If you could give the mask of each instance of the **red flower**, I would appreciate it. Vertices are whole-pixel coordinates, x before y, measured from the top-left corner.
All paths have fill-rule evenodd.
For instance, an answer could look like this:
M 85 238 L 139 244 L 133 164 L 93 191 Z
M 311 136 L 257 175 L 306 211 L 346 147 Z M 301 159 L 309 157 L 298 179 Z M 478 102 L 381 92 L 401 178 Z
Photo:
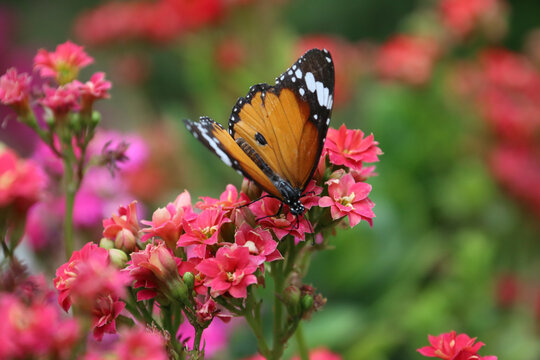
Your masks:
M 428 338 L 431 345 L 416 350 L 423 355 L 429 357 L 437 357 L 446 360 L 497 360 L 497 356 L 489 356 L 481 357 L 476 353 L 485 344 L 478 341 L 475 345 L 476 338 L 471 338 L 465 334 L 459 334 L 458 336 L 454 330 L 449 333 L 444 333 L 438 336 L 429 335 Z
M 367 197 L 371 190 L 371 185 L 363 182 L 355 182 L 354 178 L 350 174 L 346 174 L 340 179 L 334 179 L 327 181 L 329 196 L 323 196 L 318 204 L 322 207 L 330 207 L 332 218 L 336 220 L 345 216 L 349 217 L 349 225 L 352 227 L 356 226 L 361 220 L 365 220 L 372 226 L 372 220 L 375 215 L 372 210 L 374 203 Z
M 310 350 L 308 359 L 313 360 L 342 360 L 341 356 L 332 352 L 326 348 L 322 347 Z M 300 360 L 300 357 L 296 356 L 291 359 L 292 360 Z
M 11 68 L 7 70 L 5 74 L 0 77 L 0 103 L 13 107 L 18 114 L 23 115 L 29 111 L 28 102 L 31 78 L 27 73 L 23 73 L 19 74 L 15 68 Z
M 246 223 L 243 223 L 238 229 L 235 235 L 235 243 L 240 246 L 244 246 L 248 248 L 251 255 L 261 258 L 261 262 L 269 262 L 282 259 L 284 259 L 277 248 L 278 244 L 273 239 L 272 235 L 268 230 L 264 230 L 258 227 L 254 229 Z M 264 271 L 264 266 L 260 269 Z
M 364 162 L 375 162 L 379 161 L 378 155 L 383 154 L 372 134 L 364 139 L 364 133 L 360 130 L 348 130 L 344 124 L 337 130 L 330 128 L 328 131 L 327 139 L 324 146 L 324 154 L 328 154 L 330 162 L 335 165 L 343 165 L 353 170 L 361 171 Z
M 431 75 L 434 63 L 439 51 L 436 43 L 433 39 L 415 37 L 408 35 L 397 35 L 384 43 L 379 50 L 376 61 L 376 66 L 379 74 L 384 78 L 398 80 L 413 85 L 421 85 L 427 82 Z
M 107 296 L 111 295 L 115 299 L 123 296 L 125 291 L 125 287 L 129 281 L 129 278 L 111 265 L 110 262 L 108 251 L 92 243 L 88 243 L 79 251 L 74 251 L 68 263 L 64 264 L 57 269 L 54 284 L 59 293 L 58 301 L 62 308 L 67 312 L 73 302 L 85 309 L 89 309 L 94 307 L 97 299 L 101 296 Z
M 28 305 L 11 294 L 0 294 L 0 335 L 0 359 L 43 359 L 47 358 L 62 359 L 70 359 L 80 335 L 79 326 L 75 319 L 62 319 L 57 306 L 44 302 L 34 302 Z
M 111 219 L 103 219 L 103 225 L 104 229 L 103 236 L 114 241 L 117 248 L 123 249 L 129 252 L 136 249 L 136 239 L 138 238 L 139 226 L 137 214 L 136 201 L 134 201 L 129 205 L 124 207 L 124 206 L 119 207 L 118 214 L 112 215 Z
M 20 214 L 25 214 L 32 205 L 38 201 L 46 184 L 46 179 L 45 175 L 41 169 L 31 161 L 20 159 L 17 156 L 12 150 L 5 148 L 0 150 L 0 209 L 4 209 L 10 207 Z
M 152 237 L 159 237 L 164 240 L 170 250 L 174 250 L 181 234 L 183 233 L 183 219 L 195 217 L 196 215 L 191 208 L 191 200 L 190 195 L 186 190 L 178 196 L 174 203 L 170 203 L 164 208 L 159 208 L 152 214 L 152 221 L 143 220 L 140 222 L 151 227 L 149 227 L 142 230 L 145 234 L 141 240 L 144 241 Z
M 93 335 L 96 340 L 100 341 L 105 333 L 112 334 L 116 334 L 116 325 L 115 320 L 118 316 L 125 306 L 124 302 L 113 296 L 109 295 L 100 296 L 96 299 L 94 308 L 92 310 L 92 323 Z
M 82 99 L 82 109 L 89 111 L 91 108 L 94 101 L 100 99 L 106 99 L 110 97 L 108 92 L 111 87 L 111 82 L 105 80 L 105 73 L 101 72 L 97 72 L 92 75 L 89 81 L 82 83 L 77 80 L 74 81 L 75 86 L 77 87 Z
M 181 235 L 177 243 L 177 246 L 186 247 L 184 246 L 196 245 L 193 249 L 193 256 L 202 258 L 206 258 L 206 251 L 207 245 L 214 245 L 218 243 L 218 238 L 219 232 L 223 224 L 231 222 L 231 220 L 225 217 L 225 212 L 221 209 L 210 209 L 204 210 L 196 217 L 193 217 L 189 219 L 183 219 L 183 226 L 185 233 Z
M 79 98 L 79 91 L 77 87 L 74 83 L 68 83 L 68 84 L 60 86 L 56 88 L 52 88 L 47 85 L 44 86 L 44 97 L 40 101 L 41 104 L 51 109 L 56 116 L 63 116 L 74 110 L 78 110 L 79 106 L 78 102 Z
M 254 274 L 258 267 L 258 262 L 257 258 L 250 255 L 248 247 L 239 247 L 235 245 L 218 248 L 215 258 L 209 258 L 202 260 L 197 269 L 206 276 L 205 285 L 211 288 L 212 297 L 222 295 L 228 292 L 232 297 L 239 298 L 245 298 L 247 295 L 247 286 L 257 283 L 257 278 Z
M 145 249 L 131 254 L 131 259 L 124 271 L 128 272 L 132 279 L 135 281 L 134 288 L 144 288 L 137 292 L 137 300 L 140 301 L 153 298 L 159 293 L 166 296 L 171 295 L 174 288 L 177 284 L 181 282 L 179 270 L 181 260 L 173 255 L 172 251 L 166 247 L 165 243 L 157 240 L 152 243 L 147 244 Z
M 258 220 L 258 224 L 267 229 L 271 229 L 279 240 L 289 234 L 293 236 L 296 243 L 305 240 L 305 232 L 312 232 L 312 227 L 308 220 L 303 216 L 296 216 L 290 213 L 289 207 L 282 206 L 282 202 L 278 199 L 267 197 L 259 200 L 250 205 L 250 209 Z M 277 212 L 281 207 L 281 213 Z
M 58 45 L 55 52 L 49 52 L 44 49 L 40 49 L 34 59 L 34 68 L 39 71 L 42 77 L 51 77 L 56 79 L 58 83 L 62 85 L 70 82 L 77 78 L 80 69 L 93 63 L 93 59 L 85 53 L 82 46 L 76 45 L 69 41 L 65 42 L 65 43 Z

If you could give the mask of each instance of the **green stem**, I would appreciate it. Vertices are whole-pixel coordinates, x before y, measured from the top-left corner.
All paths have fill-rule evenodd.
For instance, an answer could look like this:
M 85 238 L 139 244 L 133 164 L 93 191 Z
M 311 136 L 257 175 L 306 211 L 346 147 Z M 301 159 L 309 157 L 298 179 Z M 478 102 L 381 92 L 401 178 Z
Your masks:
M 298 324 L 296 331 L 295 336 L 297 342 L 298 350 L 301 360 L 309 360 L 309 350 L 306 343 L 305 338 L 303 334 L 303 330 L 301 324 Z
M 64 162 L 65 172 L 65 180 L 66 184 L 65 197 L 65 206 L 64 229 L 64 238 L 65 244 L 66 258 L 68 261 L 74 251 L 73 228 L 73 215 L 74 203 L 76 191 L 76 187 L 73 181 L 73 170 L 71 166 L 71 161 L 67 160 Z
M 273 348 L 271 354 L 270 359 L 280 359 L 282 354 L 284 345 L 281 340 L 282 325 L 283 311 L 283 305 L 279 297 L 283 291 L 284 282 L 283 271 L 282 267 L 283 263 L 282 261 L 278 262 L 273 262 L 271 265 L 271 274 L 274 280 L 274 309 L 273 332 Z
M 244 316 L 248 324 L 251 328 L 256 337 L 258 345 L 258 348 L 263 357 L 268 359 L 271 358 L 271 352 L 265 339 L 262 329 L 261 319 L 258 305 L 256 307 L 254 310 L 255 314 L 254 316 L 250 308 L 245 312 Z

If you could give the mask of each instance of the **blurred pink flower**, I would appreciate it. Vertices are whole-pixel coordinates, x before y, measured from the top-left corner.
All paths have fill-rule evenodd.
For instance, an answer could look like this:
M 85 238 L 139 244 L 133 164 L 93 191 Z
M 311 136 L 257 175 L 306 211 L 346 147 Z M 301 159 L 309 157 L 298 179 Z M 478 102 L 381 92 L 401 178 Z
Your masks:
M 382 154 L 381 150 L 378 146 L 378 142 L 374 140 L 373 133 L 367 137 L 364 137 L 364 133 L 360 130 L 347 129 L 344 124 L 337 130 L 330 127 L 324 147 L 324 153 L 328 154 L 330 162 L 335 165 L 343 165 L 353 170 L 361 171 L 364 161 L 369 163 L 379 161 L 378 155 Z
M 31 77 L 26 73 L 19 74 L 15 68 L 9 68 L 5 74 L 0 77 L 0 103 L 7 105 L 12 106 L 18 114 L 23 115 L 29 111 L 28 106 Z
M 489 30 L 500 32 L 504 25 L 503 19 L 504 15 L 504 5 L 503 1 L 497 0 L 441 0 L 439 4 L 439 12 L 445 26 L 455 35 L 459 37 L 467 37 L 476 28 L 480 26 L 485 26 L 498 27 L 499 29 L 486 29 Z
M 287 235 L 292 235 L 297 243 L 305 240 L 305 232 L 312 232 L 312 227 L 308 220 L 303 215 L 297 216 L 291 214 L 289 208 L 282 205 L 281 200 L 269 197 L 266 197 L 254 202 L 249 207 L 258 221 L 258 224 L 262 226 L 263 228 L 272 230 L 278 239 L 280 240 Z M 280 209 L 281 207 L 281 213 L 278 213 Z
M 128 265 L 123 271 L 127 272 L 135 282 L 133 287 L 142 289 L 137 292 L 137 300 L 140 301 L 153 298 L 159 293 L 169 296 L 172 286 L 181 281 L 180 278 L 179 268 L 181 263 L 181 259 L 175 257 L 170 249 L 161 240 L 156 240 L 152 243 L 147 244 L 145 249 L 131 254 L 131 259 L 128 263 Z
M 205 344 L 205 354 L 209 359 L 214 355 L 218 354 L 220 350 L 224 350 L 227 346 L 228 340 L 232 332 L 233 327 L 237 325 L 235 321 L 227 323 L 214 320 L 204 331 L 202 335 L 201 344 Z M 180 326 L 177 333 L 177 337 L 186 344 L 189 349 L 193 349 L 193 343 L 195 335 L 194 329 L 188 321 L 184 321 Z
M 80 333 L 79 326 L 75 319 L 62 319 L 57 307 L 47 303 L 37 302 L 27 304 L 21 301 L 11 294 L 0 294 L 0 335 L 0 358 L 5 359 L 41 358 L 70 359 L 73 351 L 79 339 Z
M 354 227 L 362 220 L 366 221 L 372 226 L 372 220 L 375 216 L 372 210 L 374 203 L 368 197 L 371 190 L 371 185 L 363 182 L 356 182 L 351 174 L 346 174 L 340 179 L 332 179 L 327 182 L 329 195 L 322 197 L 319 203 L 320 207 L 330 207 L 332 218 L 336 220 L 348 215 L 350 227 Z
M 210 287 L 212 296 L 217 296 L 222 295 L 228 292 L 232 297 L 239 298 L 245 298 L 247 295 L 247 286 L 257 283 L 257 278 L 254 274 L 258 267 L 259 263 L 258 259 L 250 254 L 247 247 L 233 245 L 219 248 L 216 254 L 215 258 L 209 258 L 202 260 L 196 268 L 206 276 L 205 285 Z
M 120 332 L 120 339 L 115 346 L 114 352 L 119 360 L 167 360 L 168 358 L 165 339 L 158 332 L 153 332 L 139 326 L 140 327 L 131 328 Z
M 78 110 L 79 106 L 78 102 L 79 98 L 79 90 L 72 82 L 55 88 L 49 87 L 46 83 L 44 86 L 44 97 L 40 101 L 41 104 L 51 109 L 56 116 L 62 116 L 67 114 L 73 110 Z
M 95 100 L 106 99 L 110 97 L 109 91 L 111 87 L 111 82 L 105 80 L 105 73 L 101 72 L 97 72 L 92 75 L 89 81 L 82 83 L 77 80 L 73 82 L 78 89 L 81 96 L 81 103 L 82 111 L 91 111 L 92 105 Z
M 186 246 L 195 245 L 193 248 L 193 255 L 197 257 L 204 258 L 206 257 L 206 253 L 207 245 L 214 245 L 218 243 L 218 236 L 221 228 L 224 224 L 232 222 L 229 218 L 226 217 L 226 212 L 221 209 L 209 209 L 203 211 L 195 217 L 185 218 L 183 220 L 183 228 L 185 233 L 181 235 L 177 243 L 177 246 L 185 247 Z
M 328 349 L 323 347 L 313 349 L 309 351 L 309 359 L 312 360 L 342 360 L 342 357 L 340 355 L 333 353 Z M 300 356 L 296 356 L 292 358 L 290 359 L 292 360 L 300 360 Z
M 51 77 L 56 79 L 59 84 L 66 84 L 74 80 L 78 75 L 80 69 L 91 64 L 94 60 L 84 52 L 83 47 L 68 41 L 57 46 L 55 52 L 50 52 L 44 49 L 40 49 L 34 59 L 34 68 L 39 71 L 42 77 Z
M 455 331 L 450 331 L 452 332 L 442 334 L 438 336 L 429 335 L 428 338 L 431 345 L 416 350 L 421 354 L 427 357 L 435 357 L 446 360 L 497 360 L 497 356 L 486 356 L 482 357 L 477 354 L 478 350 L 485 344 L 481 342 L 477 342 L 475 345 L 476 338 L 471 338 L 465 334 L 461 334 L 457 335 Z
M 0 148 L 0 208 L 6 208 L 10 207 L 16 212 L 24 215 L 32 205 L 38 201 L 46 184 L 46 179 L 44 174 L 40 168 L 32 161 L 21 159 L 11 150 L 7 148 Z
M 427 82 L 430 78 L 434 64 L 439 52 L 438 45 L 433 39 L 400 34 L 386 41 L 380 48 L 376 60 L 376 67 L 380 76 L 387 79 L 399 80 L 412 85 L 421 85 Z

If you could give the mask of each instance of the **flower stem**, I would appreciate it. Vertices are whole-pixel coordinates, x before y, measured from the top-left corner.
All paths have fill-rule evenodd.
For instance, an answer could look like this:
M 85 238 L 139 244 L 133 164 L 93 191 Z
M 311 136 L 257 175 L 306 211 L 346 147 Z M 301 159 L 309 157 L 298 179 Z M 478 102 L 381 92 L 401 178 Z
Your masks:
M 296 340 L 298 348 L 298 350 L 301 360 L 309 360 L 309 353 L 308 349 L 303 332 L 302 325 L 299 323 L 296 330 L 295 335 Z
M 280 359 L 283 351 L 283 344 L 281 340 L 283 309 L 283 305 L 279 296 L 283 291 L 284 282 L 282 265 L 284 265 L 282 261 L 278 262 L 271 263 L 271 273 L 274 279 L 274 307 L 273 336 L 273 347 L 270 359 Z
M 66 189 L 65 192 L 65 206 L 64 229 L 64 239 L 65 243 L 66 259 L 68 260 L 71 256 L 74 250 L 73 229 L 73 215 L 74 203 L 76 191 L 76 186 L 73 180 L 73 170 L 71 166 L 71 161 L 67 160 L 64 162 L 65 172 Z

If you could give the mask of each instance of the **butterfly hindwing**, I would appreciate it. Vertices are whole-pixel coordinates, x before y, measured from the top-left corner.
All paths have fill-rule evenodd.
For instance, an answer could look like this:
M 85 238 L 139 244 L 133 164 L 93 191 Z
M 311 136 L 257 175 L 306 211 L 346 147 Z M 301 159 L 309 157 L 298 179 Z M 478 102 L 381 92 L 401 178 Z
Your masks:
M 199 122 L 184 120 L 185 125 L 195 138 L 199 140 L 221 159 L 226 164 L 232 167 L 244 176 L 255 182 L 267 192 L 279 198 L 280 194 L 270 179 L 273 174 L 263 171 L 265 164 L 251 158 L 248 154 L 227 132 L 220 124 L 207 117 L 201 117 Z
M 302 192 L 311 178 L 321 154 L 329 123 L 333 100 L 334 86 L 334 69 L 330 54 L 325 50 L 312 49 L 300 58 L 276 80 L 276 85 L 259 84 L 252 87 L 246 97 L 239 99 L 233 109 L 229 123 L 229 133 L 235 140 L 242 139 L 249 144 L 273 170 L 277 174 Z

